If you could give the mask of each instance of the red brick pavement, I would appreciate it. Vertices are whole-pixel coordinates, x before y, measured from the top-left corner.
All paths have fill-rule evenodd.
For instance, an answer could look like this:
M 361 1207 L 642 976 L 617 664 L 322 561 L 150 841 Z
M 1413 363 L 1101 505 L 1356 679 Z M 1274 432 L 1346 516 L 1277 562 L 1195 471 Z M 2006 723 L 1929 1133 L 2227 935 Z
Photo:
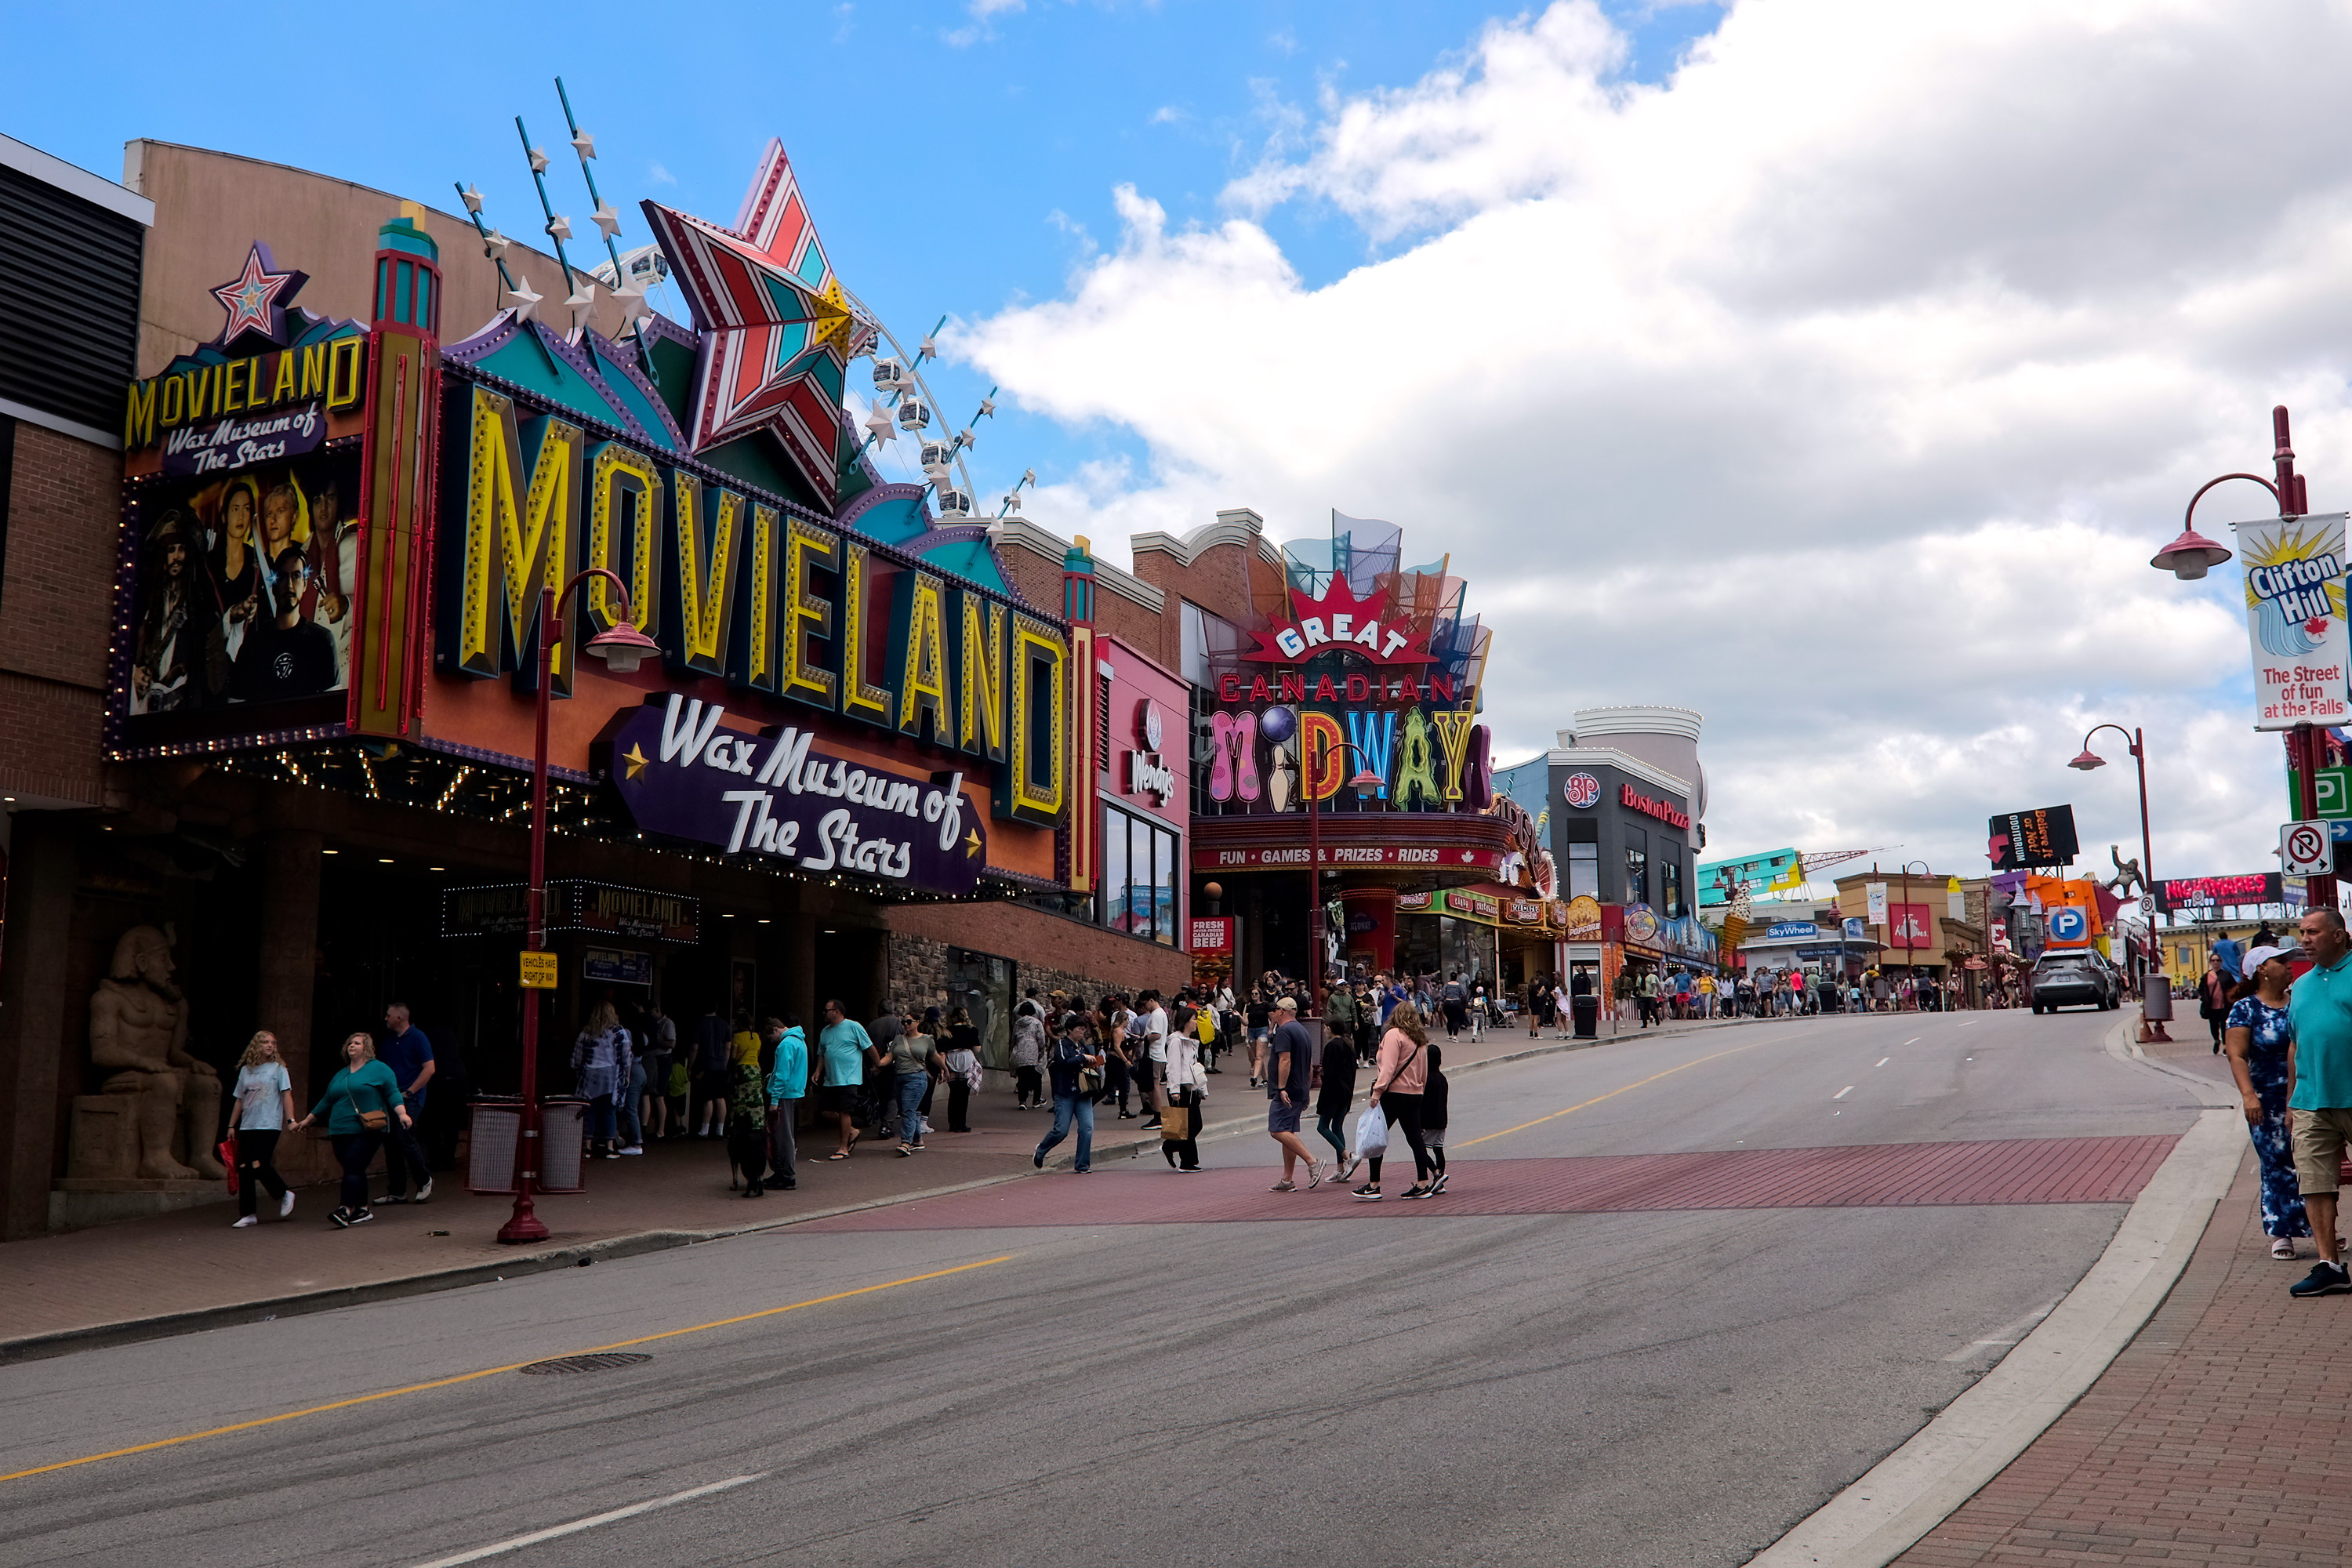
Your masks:
M 2340 1564 L 2352 1559 L 2352 1297 L 2294 1301 L 2285 1290 L 2310 1265 L 2273 1260 L 2260 1228 L 2252 1161 L 2249 1157 L 2168 1300 L 2091 1390 L 2000 1474 L 1897 1561 L 1912 1568 L 1987 1568 L 2029 1564 Z
M 1450 1160 L 1448 1192 L 1429 1203 L 1357 1204 L 1335 1185 L 1287 1194 L 1268 1192 L 1269 1167 L 1213 1170 L 1188 1178 L 1162 1170 L 1101 1173 L 1085 1181 L 992 1186 L 810 1221 L 811 1231 L 851 1231 L 1371 1218 L 1394 1215 L 1486 1215 L 1814 1207 L 2126 1203 L 2134 1199 L 2178 1141 L 2165 1135 L 1703 1152 L 1653 1155 Z M 1410 1152 L 1392 1147 L 1391 1163 L 1402 1171 L 1410 1166 Z

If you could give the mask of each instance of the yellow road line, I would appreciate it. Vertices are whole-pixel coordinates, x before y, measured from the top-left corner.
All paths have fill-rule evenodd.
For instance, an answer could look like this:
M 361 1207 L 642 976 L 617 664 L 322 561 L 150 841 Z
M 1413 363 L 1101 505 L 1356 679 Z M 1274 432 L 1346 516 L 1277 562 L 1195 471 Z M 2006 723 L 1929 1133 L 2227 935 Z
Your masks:
M 0 1475 L 0 1483 L 247 1430 L 403 1395 L 452 1386 L 518 1370 L 547 1357 L 534 1357 L 529 1362 L 516 1363 L 418 1384 L 373 1393 L 268 1416 L 211 1428 Z M 580 1353 L 597 1353 L 739 1324 L 989 1267 L 1010 1260 L 1014 1255 L 1003 1256 L 701 1324 L 624 1341 Z
M 1760 1040 L 1692 1060 L 1559 1110 L 1508 1129 L 1481 1136 L 1453 1147 L 1465 1148 L 1551 1121 L 1694 1067 L 1749 1049 L 1769 1042 Z

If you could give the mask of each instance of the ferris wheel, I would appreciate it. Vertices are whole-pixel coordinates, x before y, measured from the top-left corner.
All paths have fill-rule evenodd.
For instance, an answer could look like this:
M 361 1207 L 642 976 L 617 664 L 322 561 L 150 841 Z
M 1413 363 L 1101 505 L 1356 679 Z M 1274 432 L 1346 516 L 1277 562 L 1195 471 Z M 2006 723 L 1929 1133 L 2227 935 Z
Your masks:
M 910 354 L 884 321 L 855 294 L 845 290 L 845 300 L 855 317 L 871 333 L 873 410 L 863 425 L 869 433 L 859 456 L 907 436 L 918 442 L 918 460 L 927 486 L 932 489 L 941 521 L 965 521 L 979 514 L 973 499 L 977 493 L 963 456 L 976 442 L 971 426 L 995 414 L 992 386 L 967 424 L 949 433 L 938 414 L 940 405 L 923 374 L 924 364 L 938 358 L 936 336 L 948 319 L 943 315 Z M 999 500 L 996 518 L 1018 512 L 1021 489 L 1034 483 L 1034 470 L 1030 468 Z M 935 421 L 940 425 L 940 434 L 930 433 Z M 889 353 L 872 352 L 886 344 Z

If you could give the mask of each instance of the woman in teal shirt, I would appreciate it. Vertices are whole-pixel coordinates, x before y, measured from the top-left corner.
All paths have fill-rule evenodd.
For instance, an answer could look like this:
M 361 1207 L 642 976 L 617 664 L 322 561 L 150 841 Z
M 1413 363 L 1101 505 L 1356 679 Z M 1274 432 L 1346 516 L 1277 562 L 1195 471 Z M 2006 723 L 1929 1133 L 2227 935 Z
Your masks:
M 340 1228 L 371 1221 L 367 1172 L 395 1115 L 404 1128 L 411 1124 L 394 1073 L 376 1058 L 373 1038 L 365 1032 L 354 1032 L 342 1044 L 346 1066 L 333 1076 L 317 1104 L 292 1130 L 300 1131 L 326 1117 L 331 1142 L 341 1167 L 341 1205 L 329 1217 Z

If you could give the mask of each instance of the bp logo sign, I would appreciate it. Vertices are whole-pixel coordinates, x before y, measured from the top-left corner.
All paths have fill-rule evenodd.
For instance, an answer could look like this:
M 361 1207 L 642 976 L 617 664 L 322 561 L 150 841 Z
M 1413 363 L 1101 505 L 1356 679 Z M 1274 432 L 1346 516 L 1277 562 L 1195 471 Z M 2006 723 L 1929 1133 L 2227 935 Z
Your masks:
M 2063 905 L 2051 909 L 2046 919 L 2048 939 L 2054 943 L 2074 943 L 2084 942 L 2087 936 L 2087 921 L 2084 911 L 2077 906 Z
M 1596 776 L 1588 773 L 1579 772 L 1569 776 L 1564 782 L 1563 795 L 1568 805 L 1578 809 L 1589 809 L 1598 803 L 1601 793 L 1601 785 Z

